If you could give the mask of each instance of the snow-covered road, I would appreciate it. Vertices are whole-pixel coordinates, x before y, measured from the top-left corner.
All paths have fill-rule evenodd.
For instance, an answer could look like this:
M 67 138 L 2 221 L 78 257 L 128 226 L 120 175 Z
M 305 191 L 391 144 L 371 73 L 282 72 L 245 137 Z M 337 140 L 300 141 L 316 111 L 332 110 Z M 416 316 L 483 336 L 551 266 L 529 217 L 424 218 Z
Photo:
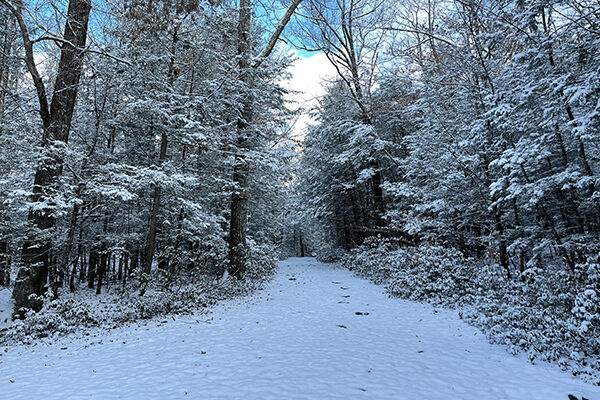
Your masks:
M 308 259 L 290 259 L 282 262 L 278 277 L 254 297 L 234 300 L 215 308 L 211 314 L 152 321 L 145 326 L 122 328 L 97 337 L 65 338 L 48 345 L 9 347 L 0 357 L 0 399 L 62 399 L 354 399 L 392 399 L 567 400 L 569 394 L 600 400 L 600 388 L 586 384 L 549 365 L 531 365 L 522 357 L 512 357 L 502 347 L 490 345 L 482 334 L 462 322 L 454 311 L 435 310 L 431 306 L 388 298 L 381 288 L 353 276 L 350 272 Z

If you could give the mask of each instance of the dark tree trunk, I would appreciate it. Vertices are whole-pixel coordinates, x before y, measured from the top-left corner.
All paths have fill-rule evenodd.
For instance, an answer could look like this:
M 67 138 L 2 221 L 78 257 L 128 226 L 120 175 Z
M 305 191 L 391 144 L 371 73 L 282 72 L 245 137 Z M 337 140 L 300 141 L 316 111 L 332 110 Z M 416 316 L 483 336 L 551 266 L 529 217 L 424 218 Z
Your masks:
M 27 53 L 27 63 L 38 91 L 43 128 L 42 146 L 49 149 L 55 141 L 65 143 L 68 139 L 81 73 L 87 34 L 88 20 L 91 7 L 91 0 L 70 0 L 69 3 L 63 37 L 65 41 L 61 47 L 61 54 L 51 103 L 48 109 L 45 90 L 34 63 L 32 44 L 23 23 L 20 23 Z M 30 297 L 31 294 L 42 295 L 45 291 L 50 260 L 49 255 L 51 247 L 51 230 L 55 224 L 54 218 L 48 209 L 37 210 L 32 209 L 29 213 L 28 219 L 34 228 L 24 242 L 21 259 L 22 265 L 18 273 L 13 292 L 15 315 L 23 318 L 21 308 L 41 309 L 41 302 Z M 39 166 L 35 174 L 32 199 L 33 202 L 44 202 L 45 198 L 52 195 L 52 187 L 62 172 L 62 160 L 59 155 L 50 153 L 50 157 Z M 20 10 L 16 18 L 22 17 Z
M 70 256 L 72 249 L 75 237 L 75 232 L 76 230 L 79 211 L 79 204 L 76 203 L 73 208 L 71 217 L 67 239 L 63 255 L 59 269 L 61 271 L 65 271 L 68 269 Z M 72 293 L 75 289 L 74 282 L 74 277 L 76 273 L 75 266 L 72 270 L 71 276 L 69 282 L 69 286 Z M 75 261 L 73 264 L 76 265 Z
M 385 211 L 385 207 L 384 203 L 382 185 L 382 176 L 377 162 L 373 162 L 371 166 L 375 169 L 375 173 L 373 175 L 371 179 L 372 187 L 372 192 L 374 208 L 374 222 L 376 226 L 384 226 L 383 216 Z
M 88 288 L 93 289 L 94 287 L 94 282 L 96 278 L 97 271 L 99 264 L 99 254 L 98 250 L 95 244 L 91 250 L 89 255 L 88 272 Z
M 124 254 L 124 253 L 120 255 L 118 265 L 117 274 L 117 278 L 116 276 L 117 281 L 121 281 L 122 280 L 123 272 L 123 267 L 125 255 Z
M 299 239 L 300 253 L 300 257 L 305 257 L 305 250 L 303 238 L 303 234 L 301 230 L 299 233 Z
M 495 206 L 493 212 L 494 213 L 495 229 L 498 236 L 499 244 L 498 248 L 499 254 L 499 260 L 500 264 L 505 270 L 507 274 L 507 278 L 511 280 L 511 273 L 507 249 L 506 241 L 504 237 L 504 228 L 501 219 L 501 213 L 498 208 L 498 206 Z
M 100 260 L 99 265 L 97 271 L 97 279 L 96 294 L 99 295 L 101 294 L 101 290 L 107 271 L 107 266 L 109 259 L 108 255 L 106 252 L 106 247 L 104 243 L 102 244 L 100 255 Z
M 148 277 L 151 271 L 156 245 L 156 240 L 158 225 L 158 215 L 160 207 L 161 188 L 160 183 L 156 182 L 154 187 L 153 200 L 151 212 L 150 226 L 144 264 L 144 269 L 142 277 L 143 286 L 140 294 L 143 294 Z M 175 26 L 173 33 L 170 63 L 169 62 L 168 78 L 169 88 L 173 87 L 175 76 L 174 70 L 176 46 L 178 42 L 178 26 Z M 168 142 L 167 133 L 164 129 L 161 133 L 161 139 L 159 155 L 159 166 L 166 159 Z
M 246 193 L 247 185 L 247 169 L 243 166 L 239 166 L 234 174 L 234 181 L 238 186 L 238 190 L 232 194 L 231 205 L 231 215 L 229 237 L 229 271 L 230 275 L 241 278 L 246 270 L 246 235 L 248 207 L 248 198 Z M 245 161 L 240 162 L 245 164 Z
M 131 253 L 131 264 L 129 272 L 131 275 L 131 273 L 136 271 L 139 267 L 139 257 L 140 253 L 139 249 L 135 248 Z
M 127 278 L 131 272 L 129 265 L 130 254 L 128 251 L 123 254 L 124 260 L 122 283 L 123 289 L 125 288 L 127 280 Z
M 156 183 L 155 185 L 151 213 L 150 222 L 150 226 L 146 251 L 145 256 L 143 273 L 147 275 L 151 273 L 152 263 L 154 256 L 155 251 L 157 230 L 158 218 L 158 214 L 160 206 L 160 201 L 161 189 L 160 184 Z M 165 137 L 165 144 L 166 142 L 166 135 L 162 135 Z
M 246 268 L 246 237 L 248 206 L 248 174 L 249 170 L 247 160 L 241 155 L 237 155 L 235 164 L 233 178 L 236 187 L 231 199 L 231 209 L 229 239 L 229 271 L 230 275 L 240 278 L 244 275 Z M 241 82 L 247 90 L 243 100 L 243 106 L 241 115 L 237 122 L 237 145 L 240 150 L 246 147 L 248 132 L 253 116 L 253 101 L 248 89 L 251 85 L 250 42 L 249 43 L 252 11 L 251 0 L 240 0 L 238 31 L 238 48 L 237 52 L 239 59 L 238 66 Z
M 105 277 L 107 273 L 109 260 L 109 255 L 107 251 L 107 244 L 105 238 L 107 234 L 108 230 L 108 213 L 105 213 L 103 224 L 103 238 L 101 243 L 100 252 L 100 260 L 97 270 L 97 280 L 96 293 L 97 295 L 101 294 L 101 290 Z
M 69 280 L 69 289 L 71 293 L 76 292 L 75 279 L 77 272 L 78 261 L 77 259 L 73 262 L 71 274 Z
M 80 262 L 80 276 L 79 278 L 81 282 L 85 281 L 87 276 L 86 272 L 87 272 L 88 263 L 88 259 L 85 253 L 81 253 Z
M 10 257 L 8 253 L 9 249 L 9 238 L 2 238 L 0 241 L 0 286 L 8 286 L 10 282 Z

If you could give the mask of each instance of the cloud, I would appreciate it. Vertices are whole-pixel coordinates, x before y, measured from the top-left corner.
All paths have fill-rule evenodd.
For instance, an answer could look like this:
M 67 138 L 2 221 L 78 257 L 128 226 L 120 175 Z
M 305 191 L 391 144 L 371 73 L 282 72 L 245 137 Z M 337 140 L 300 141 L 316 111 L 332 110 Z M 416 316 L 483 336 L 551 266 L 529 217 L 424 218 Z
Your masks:
M 299 139 L 303 139 L 307 132 L 307 126 L 314 121 L 309 115 L 310 110 L 318 104 L 318 99 L 326 93 L 326 82 L 336 75 L 336 71 L 327 58 L 323 53 L 317 53 L 309 57 L 301 57 L 288 68 L 292 78 L 284 83 L 285 87 L 297 93 L 290 94 L 288 100 L 292 109 L 301 109 L 300 114 L 294 124 L 292 129 L 294 138 Z

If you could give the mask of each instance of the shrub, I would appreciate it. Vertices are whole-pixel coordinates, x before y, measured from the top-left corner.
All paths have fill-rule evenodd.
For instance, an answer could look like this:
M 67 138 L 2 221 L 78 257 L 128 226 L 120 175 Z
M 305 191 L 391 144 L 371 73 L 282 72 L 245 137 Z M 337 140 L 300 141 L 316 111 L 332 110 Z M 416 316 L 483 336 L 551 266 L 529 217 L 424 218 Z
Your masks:
M 26 319 L 17 321 L 0 332 L 0 345 L 23 343 L 30 343 L 36 339 L 49 336 L 54 337 L 72 333 L 83 328 L 94 328 L 109 329 L 119 325 L 141 319 L 145 319 L 172 314 L 185 314 L 219 301 L 249 292 L 253 287 L 249 283 L 233 279 L 215 284 L 211 278 L 194 284 L 185 283 L 167 288 L 156 283 L 149 287 L 144 296 L 139 296 L 137 291 L 131 290 L 121 294 L 105 294 L 99 297 L 94 295 L 93 291 L 84 290 L 74 293 L 64 293 L 61 298 L 54 300 L 48 298 L 39 312 L 28 311 Z
M 316 255 L 316 259 L 321 262 L 326 263 L 333 263 L 341 261 L 345 254 L 345 251 L 339 248 L 332 247 L 324 247 L 318 250 Z
M 465 258 L 457 250 L 436 246 L 424 246 L 401 248 L 386 240 L 373 240 L 347 254 L 342 263 L 345 267 L 386 287 L 390 294 L 405 299 L 428 302 L 454 308 L 459 306 L 466 321 L 484 331 L 492 342 L 506 344 L 513 353 L 525 351 L 531 360 L 554 362 L 589 381 L 600 385 L 600 265 L 595 262 L 578 265 L 574 274 L 569 273 L 559 267 L 531 268 L 516 278 L 506 279 L 499 265 L 481 263 Z
M 247 266 L 246 277 L 251 281 L 259 285 L 273 278 L 277 269 L 278 252 L 273 246 L 265 244 L 259 245 L 251 244 L 248 248 L 247 259 L 246 258 Z

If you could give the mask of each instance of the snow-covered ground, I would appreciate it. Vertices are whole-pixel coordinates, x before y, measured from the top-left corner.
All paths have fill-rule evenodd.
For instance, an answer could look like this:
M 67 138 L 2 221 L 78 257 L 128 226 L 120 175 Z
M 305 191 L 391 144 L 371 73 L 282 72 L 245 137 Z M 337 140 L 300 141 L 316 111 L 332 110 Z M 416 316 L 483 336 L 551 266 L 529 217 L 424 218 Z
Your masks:
M 503 347 L 490 345 L 481 333 L 461 321 L 455 311 L 435 310 L 431 306 L 388 298 L 379 287 L 353 276 L 347 271 L 309 259 L 290 259 L 283 262 L 277 277 L 266 289 L 248 298 L 233 300 L 215 308 L 212 313 L 150 321 L 146 326 L 122 328 L 99 336 L 68 337 L 49 344 L 0 348 L 0 399 L 6 399 L 350 399 L 389 399 L 566 400 L 569 394 L 600 400 L 600 387 L 591 386 L 550 365 L 530 365 L 525 358 L 510 356 Z
M 9 325 L 11 319 L 13 306 L 13 302 L 11 292 L 8 288 L 0 288 L 0 329 L 5 327 Z

